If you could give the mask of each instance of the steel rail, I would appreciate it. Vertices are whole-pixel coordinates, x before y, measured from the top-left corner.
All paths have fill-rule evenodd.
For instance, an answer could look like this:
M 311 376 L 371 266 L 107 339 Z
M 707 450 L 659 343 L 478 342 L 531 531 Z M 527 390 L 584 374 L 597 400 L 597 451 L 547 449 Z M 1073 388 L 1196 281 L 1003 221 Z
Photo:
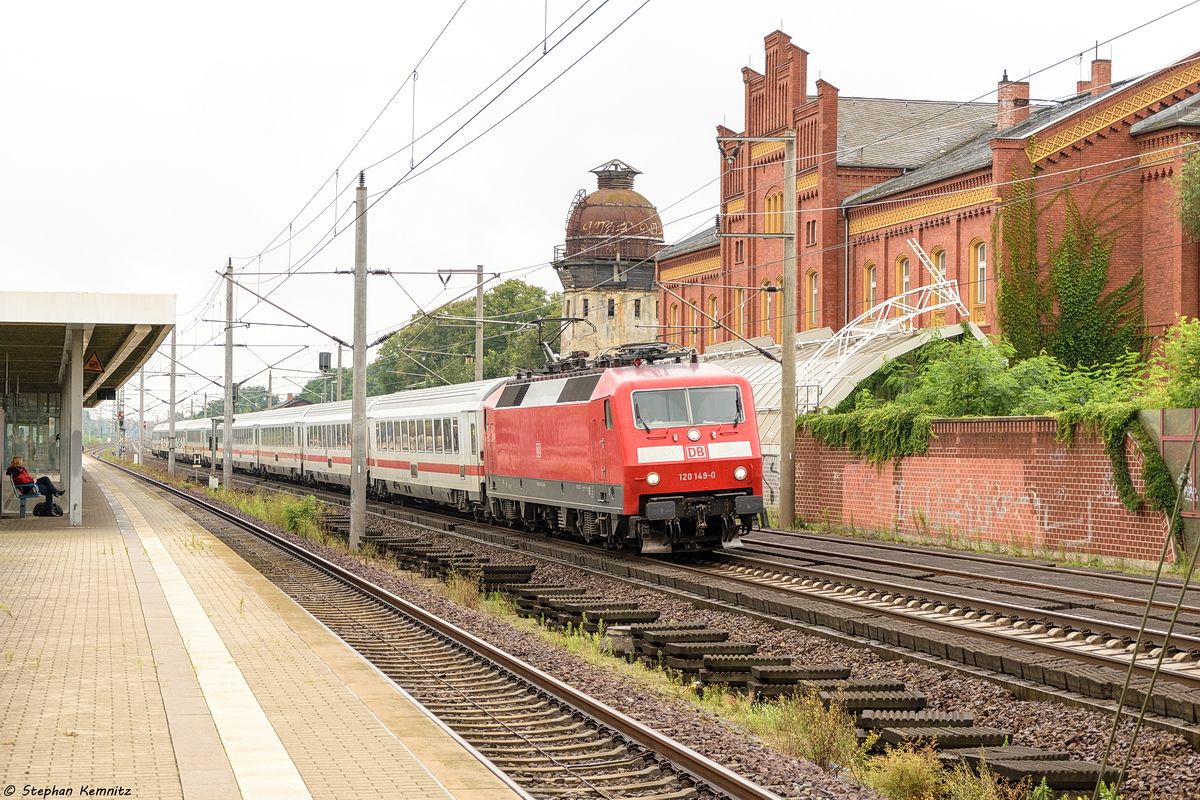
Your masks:
M 1148 577 L 1117 572 L 1098 572 L 1053 564 L 1022 562 L 1011 559 L 1002 559 L 971 553 L 909 545 L 898 545 L 886 542 L 871 542 L 867 544 L 840 537 L 829 537 L 811 533 L 762 528 L 761 533 L 790 538 L 820 542 L 834 542 L 845 545 L 911 554 L 922 554 L 957 561 L 971 561 L 998 566 L 1033 569 L 1037 567 L 1059 574 L 1149 587 L 1154 582 Z M 948 568 L 922 566 L 940 574 L 982 578 L 1019 586 L 1045 588 L 1045 583 L 1027 582 L 1019 579 L 953 570 Z M 818 548 L 756 541 L 753 533 L 743 537 L 742 543 L 760 547 L 778 547 L 792 549 L 798 552 L 822 553 Z M 877 563 L 896 565 L 894 561 L 856 554 L 845 554 L 846 557 Z M 1110 594 L 1096 594 L 1095 598 L 1125 600 L 1144 604 L 1144 598 L 1124 597 L 1115 598 Z M 1086 590 L 1055 586 L 1055 591 L 1091 596 Z M 1160 582 L 1160 588 L 1184 589 L 1182 582 Z M 1184 610 L 1200 613 L 1200 607 L 1186 606 Z M 1174 603 L 1164 605 L 1165 610 L 1174 610 Z M 1200 593 L 1200 589 L 1192 586 L 1187 591 Z
M 1023 588 L 1046 589 L 1046 583 L 984 573 L 976 573 L 924 564 L 918 568 L 937 575 L 986 580 L 999 584 Z M 830 555 L 815 548 L 776 543 L 754 542 L 729 555 L 735 558 L 748 554 L 767 556 L 787 555 L 792 553 L 817 556 Z M 1131 597 L 1067 586 L 1055 585 L 1052 590 L 1057 593 L 1095 600 L 1104 600 L 1144 608 L 1147 599 Z M 839 556 L 870 564 L 908 567 L 904 564 L 892 560 L 854 553 Z M 1156 600 L 1151 602 L 1151 607 L 1159 610 L 1174 611 L 1175 604 Z M 1200 615 L 1200 607 L 1184 605 L 1180 610 Z M 1165 588 L 1183 588 L 1166 583 Z M 1006 562 L 993 562 L 999 565 Z
M 1127 634 L 1140 632 L 1165 637 L 1167 631 L 1148 627 L 1143 630 L 1136 624 L 1097 619 L 1081 615 L 1020 605 L 1019 603 L 973 597 L 948 591 L 932 591 L 926 587 L 906 585 L 903 576 L 887 582 L 845 574 L 808 565 L 792 565 L 732 555 L 733 559 L 779 571 L 788 570 L 817 576 L 829 582 L 855 586 L 894 595 L 906 595 L 913 600 L 941 601 L 947 605 L 988 613 L 1003 612 L 1002 616 L 1015 617 L 1019 620 L 1062 623 L 1056 626 L 1081 630 L 1113 630 Z M 1172 632 L 1168 642 L 1175 645 L 1182 643 L 1200 649 L 1200 637 Z M 1160 647 L 1164 642 L 1156 641 Z
M 586 549 L 608 555 L 623 555 L 628 559 L 636 562 L 683 571 L 709 578 L 717 578 L 761 589 L 765 588 L 788 595 L 799 595 L 859 610 L 866 610 L 952 632 L 1021 647 L 1036 652 L 1070 658 L 1084 663 L 1127 669 L 1129 658 L 1082 652 L 1079 648 L 1058 644 L 1044 644 L 999 631 L 989 631 L 975 626 L 933 619 L 890 606 L 812 592 L 793 587 L 781 587 L 753 577 L 734 575 L 676 562 L 668 562 L 571 543 Z M 1013 603 L 1007 604 L 960 595 L 949 592 L 936 594 L 925 592 L 925 600 L 947 599 L 947 604 L 989 612 L 1002 609 L 1014 616 L 1045 621 L 1053 619 L 1068 620 L 1088 629 L 1098 628 L 1129 632 L 1138 630 L 1137 626 L 1063 614 L 1053 617 L 1050 612 Z M 760 561 L 739 557 L 745 561 L 776 571 L 791 570 L 798 572 L 808 571 L 828 582 L 849 585 L 854 581 L 862 588 L 869 588 L 886 594 L 912 596 L 916 589 L 855 578 L 806 566 Z M 1170 670 L 1159 675 L 1165 680 L 1200 690 L 1200 678 Z M 1200 646 L 1200 638 L 1172 633 L 1171 642 L 1194 642 Z M 1135 656 L 1135 672 L 1148 675 L 1153 668 L 1139 664 Z M 473 524 L 458 518 L 446 516 L 460 526 Z M 1164 631 L 1147 629 L 1147 633 L 1165 634 Z M 738 559 L 737 554 L 727 554 Z
M 373 599 L 415 619 L 446 638 L 476 653 L 568 706 L 616 731 L 628 739 L 716 789 L 740 800 L 783 800 L 779 796 L 667 737 L 523 661 L 340 566 L 328 561 L 296 544 L 280 538 L 264 527 L 257 525 L 183 490 L 112 462 L 106 462 L 160 489 L 181 497 L 215 515 L 263 538 L 304 562 L 354 587 Z
M 1024 637 L 956 622 L 950 622 L 929 617 L 926 612 L 917 613 L 876 602 L 832 596 L 792 587 L 781 587 L 759 578 L 721 573 L 715 574 L 709 569 L 688 565 L 672 563 L 671 568 L 711 579 L 716 578 L 742 584 L 758 589 L 769 589 L 787 595 L 799 595 L 862 611 L 869 611 L 955 633 L 994 641 L 1046 654 L 1056 655 L 1091 664 L 1126 669 L 1130 663 L 1128 658 L 1111 656 L 1098 653 L 1084 652 L 1075 647 L 1031 641 Z M 1158 677 L 1200 691 L 1200 677 L 1163 670 Z M 1134 658 L 1135 672 L 1148 675 L 1154 668 L 1150 665 L 1142 665 Z M 838 581 L 844 585 L 849 585 L 844 576 L 838 576 Z M 662 563 L 633 557 L 648 563 Z

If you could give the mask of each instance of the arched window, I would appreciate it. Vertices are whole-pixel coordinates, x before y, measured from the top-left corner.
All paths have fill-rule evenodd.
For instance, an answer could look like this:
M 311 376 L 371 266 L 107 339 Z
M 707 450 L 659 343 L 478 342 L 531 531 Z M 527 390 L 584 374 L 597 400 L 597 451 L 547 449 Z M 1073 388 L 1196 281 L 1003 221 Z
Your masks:
M 716 313 L 716 295 L 710 295 L 708 298 L 708 315 L 713 319 L 703 320 L 708 322 L 708 344 L 716 344 L 716 331 L 718 331 L 718 327 L 716 327 L 716 320 L 720 319 Z
M 877 272 L 876 265 L 872 263 L 868 263 L 864 268 L 863 273 L 863 290 L 864 312 L 874 307 L 878 303 L 877 282 Z
M 794 309 L 785 315 L 785 306 L 783 300 L 784 295 L 782 290 L 784 277 L 780 275 L 776 277 L 775 286 L 780 288 L 775 305 L 776 311 L 776 319 L 775 328 L 782 334 L 784 324 L 796 325 L 796 321 L 793 317 Z
M 971 250 L 970 291 L 972 321 L 981 324 L 986 322 L 986 306 L 988 291 L 987 246 L 984 241 L 977 241 L 972 244 Z
M 897 295 L 906 293 L 912 288 L 911 281 L 911 262 L 908 257 L 902 255 L 897 258 L 896 265 L 896 279 Z
M 697 337 L 699 326 L 699 314 L 698 310 L 694 304 L 689 302 L 688 306 L 690 317 L 690 326 L 688 330 L 688 343 L 690 347 L 696 347 L 697 343 Z
M 670 307 L 670 311 L 668 335 L 668 340 L 677 342 L 681 341 L 679 326 L 679 305 L 674 303 Z
M 807 276 L 808 323 L 809 329 L 814 329 L 818 327 L 818 277 L 816 271 L 810 271 Z
M 770 280 L 764 280 L 762 286 L 762 320 L 763 334 L 770 335 L 773 328 L 775 312 L 775 293 L 767 290 L 770 288 Z
M 735 320 L 734 329 L 739 335 L 744 337 L 746 335 L 745 326 L 745 290 L 739 285 L 735 291 Z
M 767 233 L 783 233 L 783 197 L 782 193 L 775 193 L 766 196 L 764 203 L 764 231 Z
M 938 281 L 944 281 L 948 275 L 947 252 L 943 247 L 935 247 L 930 255 Z M 937 309 L 930 313 L 929 325 L 938 326 L 946 324 L 946 309 Z M 931 300 L 935 304 L 944 302 L 945 297 L 941 291 L 933 293 Z

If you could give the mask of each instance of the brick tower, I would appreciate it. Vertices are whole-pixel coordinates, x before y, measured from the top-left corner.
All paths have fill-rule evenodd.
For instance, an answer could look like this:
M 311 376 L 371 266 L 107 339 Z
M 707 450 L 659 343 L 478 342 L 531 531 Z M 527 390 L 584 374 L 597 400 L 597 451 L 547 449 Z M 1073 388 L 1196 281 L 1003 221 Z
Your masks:
M 616 159 L 590 171 L 597 176 L 598 190 L 586 195 L 580 189 L 568 213 L 565 245 L 556 248 L 553 265 L 564 288 L 563 317 L 582 319 L 565 329 L 560 347 L 563 354 L 581 350 L 594 354 L 616 345 L 657 339 L 657 290 L 654 255 L 663 247 L 662 226 L 656 208 L 633 188 L 634 177 L 641 172 Z

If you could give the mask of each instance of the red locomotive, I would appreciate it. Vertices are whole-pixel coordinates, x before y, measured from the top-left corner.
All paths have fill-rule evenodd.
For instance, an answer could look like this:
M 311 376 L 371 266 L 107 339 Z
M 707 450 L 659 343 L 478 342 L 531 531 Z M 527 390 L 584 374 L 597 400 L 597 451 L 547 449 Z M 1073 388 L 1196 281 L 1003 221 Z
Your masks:
M 591 364 L 578 359 L 553 365 L 550 374 L 531 374 L 508 382 L 484 402 L 486 486 L 490 514 L 531 530 L 569 533 L 607 546 L 649 553 L 667 553 L 735 547 L 763 510 L 762 461 L 750 384 L 742 377 L 715 365 L 697 364 L 690 352 L 673 352 L 658 344 L 626 347 Z
M 516 377 L 403 392 L 367 399 L 369 494 L 373 499 L 401 503 L 417 500 L 441 504 L 538 533 L 572 535 L 609 547 L 654 554 L 736 547 L 763 509 L 762 461 L 750 384 L 742 377 L 717 366 L 696 364 L 694 353 L 650 344 L 623 347 L 589 362 L 581 355 L 550 362 L 545 370 Z M 233 461 L 236 470 L 343 491 L 350 485 L 350 403 L 344 402 L 242 414 L 233 421 Z M 205 464 L 222 461 L 221 432 L 207 418 L 176 423 L 177 452 L 182 459 Z M 168 447 L 166 422 L 156 428 L 155 452 L 165 457 Z

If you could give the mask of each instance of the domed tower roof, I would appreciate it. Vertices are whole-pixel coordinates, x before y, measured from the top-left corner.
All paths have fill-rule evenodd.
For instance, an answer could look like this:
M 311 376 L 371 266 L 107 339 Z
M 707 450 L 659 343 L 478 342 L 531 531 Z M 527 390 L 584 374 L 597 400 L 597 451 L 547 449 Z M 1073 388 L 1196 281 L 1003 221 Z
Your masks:
M 641 172 L 617 159 L 591 170 L 597 177 L 598 189 L 582 198 L 577 197 L 569 213 L 566 231 L 566 258 L 609 259 L 649 259 L 663 246 L 662 225 L 655 207 L 645 198 L 633 189 L 634 177 Z

